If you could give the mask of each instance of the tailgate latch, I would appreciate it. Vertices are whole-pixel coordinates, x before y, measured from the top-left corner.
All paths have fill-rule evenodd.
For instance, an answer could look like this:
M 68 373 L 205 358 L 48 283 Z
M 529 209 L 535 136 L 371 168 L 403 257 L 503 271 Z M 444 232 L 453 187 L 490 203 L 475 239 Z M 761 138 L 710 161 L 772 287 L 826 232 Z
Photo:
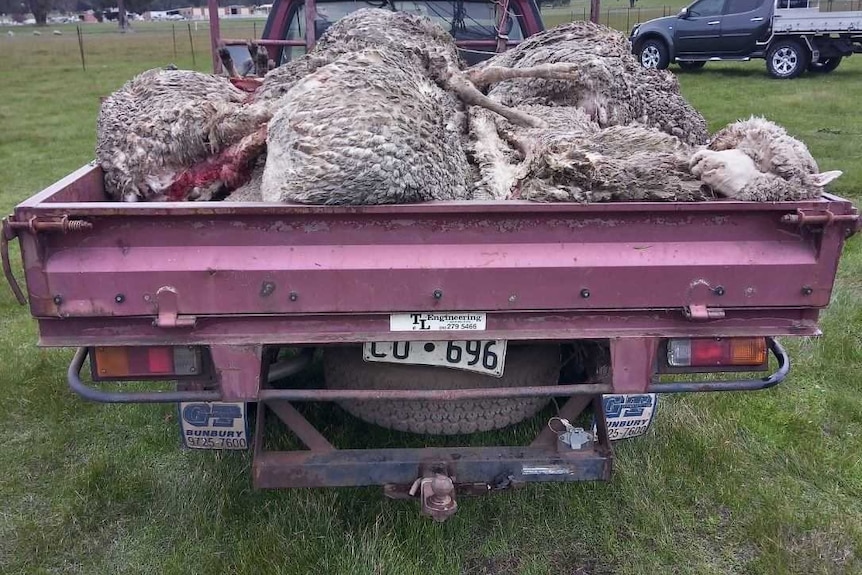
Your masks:
M 190 315 L 179 315 L 178 311 L 177 298 L 178 294 L 176 288 L 169 286 L 163 286 L 156 292 L 156 301 L 158 312 L 157 316 L 153 323 L 154 326 L 164 328 L 175 328 L 194 327 L 196 320 L 196 316 Z
M 711 307 L 704 305 L 693 304 L 683 308 L 683 311 L 686 318 L 692 321 L 707 321 L 715 319 L 721 319 L 725 317 L 725 310 L 721 308 Z

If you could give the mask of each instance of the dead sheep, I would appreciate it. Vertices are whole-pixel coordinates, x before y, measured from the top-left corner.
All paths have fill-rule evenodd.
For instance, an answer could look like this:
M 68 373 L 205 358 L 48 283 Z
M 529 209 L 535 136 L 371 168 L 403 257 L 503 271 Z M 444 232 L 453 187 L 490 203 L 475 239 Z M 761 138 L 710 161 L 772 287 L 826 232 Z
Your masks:
M 556 106 L 574 106 L 583 110 L 600 126 L 639 124 L 666 132 L 692 145 L 706 144 L 708 134 L 705 119 L 681 96 L 678 83 L 673 73 L 643 68 L 632 55 L 628 41 L 624 35 L 607 27 L 587 22 L 571 22 L 531 36 L 510 50 L 495 56 L 478 66 L 479 70 L 495 66 L 516 69 L 563 63 L 572 66 L 570 78 L 547 78 L 539 77 L 507 80 L 496 84 L 488 92 L 489 97 L 509 106 L 540 104 Z
M 707 148 L 696 153 L 691 159 L 691 170 L 705 183 L 724 196 L 741 200 L 762 201 L 795 200 L 819 197 L 827 184 L 842 175 L 842 171 L 831 171 L 820 173 L 816 162 L 803 142 L 789 135 L 784 128 L 766 119 L 753 117 L 729 125 L 716 134 Z
M 233 189 L 247 177 L 247 155 L 257 156 L 263 143 L 258 130 L 271 116 L 266 106 L 249 104 L 249 94 L 234 87 L 226 78 L 184 70 L 153 69 L 136 76 L 103 101 L 98 117 L 96 157 L 104 172 L 106 191 L 110 197 L 124 201 L 206 199 L 216 196 L 226 187 Z
M 268 158 L 263 174 L 262 195 L 265 201 L 329 204 L 370 204 L 462 199 L 468 198 L 468 162 L 460 141 L 463 114 L 455 97 L 433 83 L 425 73 L 394 53 L 372 49 L 344 55 L 301 80 L 293 87 L 284 105 L 277 111 L 269 125 Z
M 589 132 L 557 131 L 545 131 L 531 141 L 506 198 L 548 202 L 558 201 L 588 203 L 616 201 L 694 201 L 710 199 L 711 195 L 688 167 L 693 148 L 675 137 L 657 130 L 636 126 L 613 126 Z
M 388 10 L 360 9 L 332 25 L 310 54 L 267 73 L 252 94 L 237 88 L 227 78 L 178 70 L 151 70 L 131 80 L 103 103 L 98 122 L 97 156 L 105 174 L 105 187 L 111 197 L 128 201 L 216 199 L 323 204 L 376 204 L 475 199 L 525 199 L 533 201 L 696 201 L 721 196 L 762 201 L 814 197 L 841 172 L 820 173 L 807 148 L 774 123 L 755 118 L 733 124 L 716 134 L 707 147 L 706 121 L 683 99 L 673 75 L 639 67 L 621 34 L 590 23 L 571 23 L 531 37 L 515 48 L 465 71 L 451 37 L 430 19 Z
M 334 23 L 321 38 L 307 68 L 318 68 L 293 84 L 269 125 L 268 158 L 262 181 L 262 195 L 266 201 L 335 204 L 373 204 L 470 199 L 473 173 L 462 142 L 466 135 L 466 106 L 483 106 L 517 125 L 535 127 L 547 125 L 543 120 L 490 99 L 477 88 L 500 77 L 497 69 L 464 74 L 453 39 L 431 20 L 400 12 L 376 9 L 361 9 Z M 515 76 L 559 74 L 564 77 L 571 69 L 570 65 L 513 70 Z

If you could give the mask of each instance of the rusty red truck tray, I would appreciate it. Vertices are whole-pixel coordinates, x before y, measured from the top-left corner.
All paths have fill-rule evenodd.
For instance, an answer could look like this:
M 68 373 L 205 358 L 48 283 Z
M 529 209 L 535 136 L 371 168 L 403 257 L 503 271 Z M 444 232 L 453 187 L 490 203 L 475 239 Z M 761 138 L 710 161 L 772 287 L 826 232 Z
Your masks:
M 100 169 L 89 165 L 16 207 L 12 225 L 20 239 L 32 314 L 39 320 L 40 343 L 50 346 L 166 343 L 234 344 L 285 343 L 310 344 L 409 339 L 412 334 L 389 332 L 390 312 L 479 311 L 490 313 L 484 337 L 517 340 L 696 335 L 815 335 L 819 310 L 829 302 L 843 241 L 855 228 L 855 209 L 844 199 L 828 195 L 813 201 L 770 203 L 723 201 L 694 203 L 543 204 L 523 202 L 469 202 L 360 207 L 342 207 L 214 202 L 129 204 L 105 202 Z M 63 232 L 63 220 L 80 229 Z

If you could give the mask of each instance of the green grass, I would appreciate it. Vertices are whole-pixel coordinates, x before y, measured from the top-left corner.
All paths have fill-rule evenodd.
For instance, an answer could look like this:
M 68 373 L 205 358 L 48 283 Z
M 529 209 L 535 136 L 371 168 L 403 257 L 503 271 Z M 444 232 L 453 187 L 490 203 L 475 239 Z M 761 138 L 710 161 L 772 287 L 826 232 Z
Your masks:
M 419 517 L 413 503 L 383 499 L 378 488 L 257 492 L 250 488 L 249 455 L 188 452 L 179 449 L 175 410 L 169 407 L 88 404 L 69 393 L 63 380 L 71 350 L 38 350 L 34 323 L 6 289 L 0 289 L 0 406 L 0 573 L 278 573 L 665 574 L 779 574 L 862 573 L 862 257 L 858 237 L 846 247 L 832 304 L 823 317 L 824 338 L 786 340 L 795 361 L 789 381 L 773 390 L 757 393 L 676 396 L 663 401 L 653 430 L 647 436 L 618 445 L 615 477 L 610 483 L 537 486 L 489 498 L 461 499 L 459 513 L 442 526 Z M 140 70 L 170 62 L 191 67 L 187 41 L 174 58 L 170 26 L 124 36 L 107 31 L 86 36 L 88 72 L 81 72 L 75 35 L 0 37 L 0 203 L 3 211 L 92 158 L 97 101 Z M 855 97 L 862 82 L 862 60 L 857 55 L 830 75 L 783 82 L 767 79 L 762 62 L 708 66 L 702 72 L 680 76 L 684 93 L 706 116 L 712 129 L 753 113 L 768 115 L 805 141 L 824 169 L 844 169 L 834 191 L 858 200 L 862 197 L 862 120 Z M 424 438 L 404 437 L 348 420 L 351 443 L 371 441 L 423 443 Z M 542 421 L 475 441 L 523 437 Z M 198 34 L 198 69 L 207 68 L 206 33 Z M 332 425 L 341 412 L 323 412 Z

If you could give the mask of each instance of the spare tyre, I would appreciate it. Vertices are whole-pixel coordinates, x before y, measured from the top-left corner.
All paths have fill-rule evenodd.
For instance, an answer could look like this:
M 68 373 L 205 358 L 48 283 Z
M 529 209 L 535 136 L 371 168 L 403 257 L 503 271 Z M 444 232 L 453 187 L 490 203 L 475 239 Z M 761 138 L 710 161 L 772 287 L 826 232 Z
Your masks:
M 325 349 L 323 356 L 325 386 L 331 389 L 367 389 L 380 390 L 403 389 L 461 389 L 558 385 L 561 354 L 559 345 L 521 345 L 509 344 L 503 376 L 499 378 L 476 373 L 440 367 L 390 364 L 364 361 L 361 347 L 335 347 Z M 534 415 L 547 405 L 551 398 L 529 398 L 464 400 L 460 401 L 408 400 L 374 401 L 355 400 L 338 402 L 342 408 L 362 420 L 400 431 L 442 435 L 465 434 L 502 428 L 517 423 Z

